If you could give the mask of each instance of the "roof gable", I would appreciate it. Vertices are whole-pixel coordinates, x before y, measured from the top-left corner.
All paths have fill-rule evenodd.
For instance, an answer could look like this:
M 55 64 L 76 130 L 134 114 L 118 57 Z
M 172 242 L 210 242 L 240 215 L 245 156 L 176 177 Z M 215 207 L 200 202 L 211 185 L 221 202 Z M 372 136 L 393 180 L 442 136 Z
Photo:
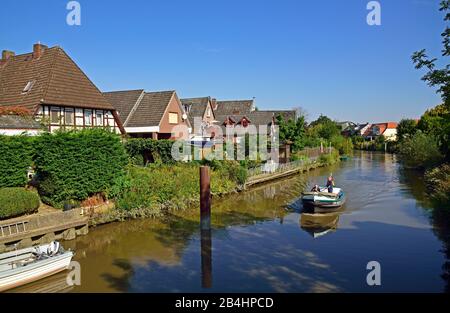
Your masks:
M 163 91 L 159 92 L 153 92 L 145 93 L 142 99 L 139 103 L 124 127 L 142 127 L 159 126 L 167 107 L 175 93 L 175 91 Z
M 89 108 L 109 109 L 113 109 L 112 105 L 106 100 L 98 89 L 85 74 L 65 52 L 61 47 L 53 47 L 51 48 L 45 48 L 39 58 L 33 57 L 33 53 L 30 53 L 11 57 L 0 66 L 0 106 L 17 106 L 35 110 L 39 104 L 49 104 Z M 23 92 L 27 82 L 34 82 L 29 92 Z
M 124 125 L 127 120 L 132 112 L 138 101 L 141 100 L 145 93 L 143 89 L 138 90 L 116 91 L 112 92 L 108 92 L 102 93 L 105 97 L 118 113 L 121 120 Z
M 211 105 L 211 98 L 209 97 L 199 97 L 197 98 L 188 98 L 180 99 L 181 103 L 185 106 L 189 106 L 188 118 L 191 125 L 194 125 L 194 118 L 196 117 L 204 119 L 208 105 L 211 109 L 211 113 L 215 118 L 215 115 Z
M 217 101 L 217 106 L 215 110 L 215 114 L 218 115 L 245 115 L 249 113 L 254 111 L 254 101 L 252 100 L 232 100 L 230 101 Z

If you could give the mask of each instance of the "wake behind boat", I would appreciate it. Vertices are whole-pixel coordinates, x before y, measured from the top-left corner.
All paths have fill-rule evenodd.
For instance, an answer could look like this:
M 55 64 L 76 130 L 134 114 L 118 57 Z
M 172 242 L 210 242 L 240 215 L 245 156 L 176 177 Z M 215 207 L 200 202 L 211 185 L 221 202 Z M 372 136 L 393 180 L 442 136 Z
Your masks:
M 6 253 L 0 254 L 0 291 L 4 291 L 10 289 L 32 282 L 68 269 L 73 255 L 73 251 L 65 251 L 58 242 L 50 242 L 52 243 L 33 247 L 27 248 Z
M 345 202 L 345 194 L 341 188 L 333 188 L 333 191 L 330 193 L 326 187 L 320 187 L 319 191 L 306 192 L 302 193 L 302 202 L 304 207 L 312 207 L 316 212 L 322 211 L 326 211 L 330 209 L 336 209 L 342 206 Z

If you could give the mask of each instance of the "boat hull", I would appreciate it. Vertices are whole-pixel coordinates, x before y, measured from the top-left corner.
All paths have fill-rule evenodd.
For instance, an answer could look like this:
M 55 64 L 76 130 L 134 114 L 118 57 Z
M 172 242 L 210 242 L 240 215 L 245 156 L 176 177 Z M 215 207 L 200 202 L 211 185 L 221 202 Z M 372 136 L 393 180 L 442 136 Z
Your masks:
M 327 212 L 327 211 L 340 208 L 345 202 L 345 196 L 344 192 L 340 191 L 337 195 L 333 197 L 328 196 L 320 196 L 320 194 L 316 194 L 310 193 L 303 195 L 302 200 L 303 206 L 306 208 L 312 208 L 316 212 Z
M 54 256 L 47 259 L 30 264 L 26 266 L 14 269 L 0 274 L 0 292 L 21 286 L 41 279 L 50 276 L 68 269 L 73 255 L 72 251 L 67 251 L 60 255 Z

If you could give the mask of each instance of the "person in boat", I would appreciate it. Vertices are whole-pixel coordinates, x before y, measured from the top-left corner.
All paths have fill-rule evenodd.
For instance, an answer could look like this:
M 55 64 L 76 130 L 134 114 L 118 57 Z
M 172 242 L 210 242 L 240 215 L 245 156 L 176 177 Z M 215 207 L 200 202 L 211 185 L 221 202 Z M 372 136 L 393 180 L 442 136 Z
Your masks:
M 319 185 L 315 184 L 317 185 L 313 185 L 315 186 L 311 189 L 311 192 L 320 192 L 320 188 Z
M 326 186 L 328 190 L 329 193 L 332 193 L 333 191 L 334 183 L 334 179 L 331 173 L 327 180 Z

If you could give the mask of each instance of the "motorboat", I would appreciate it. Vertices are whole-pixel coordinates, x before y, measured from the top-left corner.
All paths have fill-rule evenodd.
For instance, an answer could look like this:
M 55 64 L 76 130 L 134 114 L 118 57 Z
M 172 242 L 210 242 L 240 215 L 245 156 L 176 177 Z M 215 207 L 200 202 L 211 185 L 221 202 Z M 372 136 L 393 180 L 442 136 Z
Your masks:
M 50 243 L 0 254 L 0 291 L 3 291 L 24 285 L 61 272 L 69 268 L 74 253 L 71 250 L 65 251 L 58 241 L 54 241 Z
M 341 207 L 345 202 L 345 194 L 341 188 L 333 187 L 332 192 L 328 192 L 328 187 L 319 187 L 319 191 L 306 192 L 302 193 L 302 202 L 304 207 L 310 207 L 314 208 L 314 211 L 317 212 L 323 211 L 325 212 L 331 209 L 336 209 Z

